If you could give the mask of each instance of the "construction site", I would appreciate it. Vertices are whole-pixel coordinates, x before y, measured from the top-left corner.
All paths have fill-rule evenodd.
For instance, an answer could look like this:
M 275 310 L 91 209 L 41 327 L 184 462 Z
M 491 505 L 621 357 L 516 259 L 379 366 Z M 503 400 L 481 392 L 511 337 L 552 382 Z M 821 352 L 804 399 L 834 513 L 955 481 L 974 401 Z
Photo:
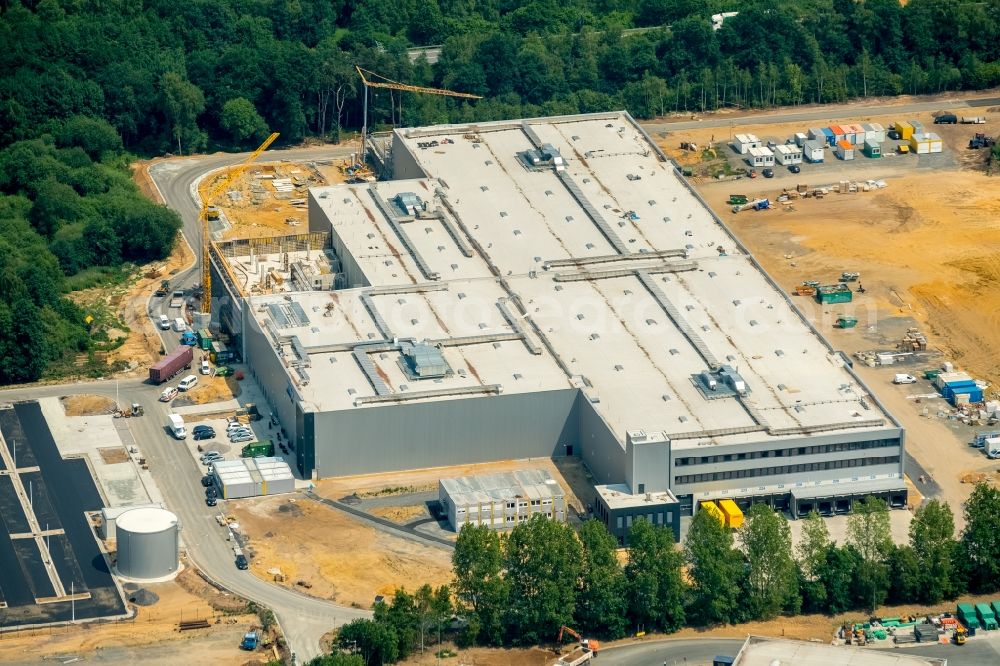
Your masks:
M 213 294 L 222 305 L 218 316 L 270 401 L 295 451 L 299 474 L 319 478 L 535 457 L 581 457 L 597 484 L 622 484 L 625 493 L 648 499 L 630 509 L 637 515 L 666 515 L 648 503 L 651 492 L 689 516 L 698 502 L 728 497 L 744 508 L 759 500 L 796 515 L 819 505 L 845 505 L 868 494 L 882 494 L 894 507 L 907 505 L 902 462 L 902 428 L 755 261 L 627 113 L 398 130 L 370 154 L 384 180 L 309 189 L 308 228 L 290 235 L 212 243 Z M 747 459 L 796 456 L 791 464 L 747 469 Z M 801 355 L 816 359 L 806 370 Z

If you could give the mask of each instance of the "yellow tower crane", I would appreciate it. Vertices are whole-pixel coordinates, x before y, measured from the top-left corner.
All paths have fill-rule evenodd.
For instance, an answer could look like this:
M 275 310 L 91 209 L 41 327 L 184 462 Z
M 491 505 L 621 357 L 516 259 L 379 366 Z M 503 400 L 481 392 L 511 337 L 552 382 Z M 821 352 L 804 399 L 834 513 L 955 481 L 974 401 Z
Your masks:
M 441 89 L 410 85 L 401 83 L 356 66 L 357 71 L 365 88 L 363 108 L 363 124 L 361 140 L 362 144 L 361 151 L 361 162 L 365 163 L 366 152 L 367 124 L 368 92 L 370 88 L 379 88 L 442 96 L 471 99 L 482 99 L 481 95 L 470 94 Z
M 201 243 L 202 261 L 202 284 L 203 290 L 201 312 L 205 314 L 211 314 L 211 277 L 209 248 L 210 244 L 209 219 L 213 219 L 218 216 L 212 214 L 212 202 L 235 182 L 268 147 L 279 137 L 279 133 L 272 133 L 244 162 L 233 168 L 223 180 L 211 190 L 203 200 L 200 218 L 200 223 L 202 235 Z

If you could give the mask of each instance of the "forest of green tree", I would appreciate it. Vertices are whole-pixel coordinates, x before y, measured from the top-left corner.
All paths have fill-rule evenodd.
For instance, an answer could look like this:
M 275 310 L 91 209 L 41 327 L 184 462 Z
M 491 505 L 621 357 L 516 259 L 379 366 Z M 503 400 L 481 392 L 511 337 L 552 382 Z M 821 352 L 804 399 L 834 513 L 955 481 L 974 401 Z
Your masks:
M 164 257 L 180 224 L 175 214 L 143 201 L 127 176 L 130 156 L 251 148 L 273 130 L 286 145 L 314 136 L 339 142 L 342 130 L 359 128 L 363 97 L 355 64 L 394 80 L 483 95 L 476 101 L 382 90 L 371 98 L 372 125 L 412 125 L 626 109 L 640 118 L 721 108 L 839 102 L 852 98 L 984 88 L 1000 84 L 1000 0 L 842 0 L 300 0 L 248 1 L 0 0 L 0 250 L 0 385 L 63 373 L 67 357 L 94 351 L 98 343 L 65 293 L 101 272 Z M 409 57 L 407 48 L 440 44 L 438 62 Z M 719 31 L 711 29 L 711 13 L 739 10 Z

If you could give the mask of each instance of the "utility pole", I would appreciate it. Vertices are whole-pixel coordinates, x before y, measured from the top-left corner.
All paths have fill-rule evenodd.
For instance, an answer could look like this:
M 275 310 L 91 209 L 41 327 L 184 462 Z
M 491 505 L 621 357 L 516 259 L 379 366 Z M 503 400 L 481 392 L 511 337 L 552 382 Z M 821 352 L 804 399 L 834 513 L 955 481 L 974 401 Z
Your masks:
M 71 581 L 71 622 L 75 623 L 75 581 Z

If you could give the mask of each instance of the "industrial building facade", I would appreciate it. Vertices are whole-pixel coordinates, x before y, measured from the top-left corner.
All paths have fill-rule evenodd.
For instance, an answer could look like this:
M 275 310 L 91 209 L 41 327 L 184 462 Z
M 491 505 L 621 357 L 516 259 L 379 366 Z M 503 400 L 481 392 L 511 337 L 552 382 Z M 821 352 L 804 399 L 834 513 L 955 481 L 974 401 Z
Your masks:
M 670 494 L 682 513 L 692 513 L 700 500 L 728 497 L 744 503 L 764 501 L 797 513 L 809 506 L 834 513 L 838 499 L 874 493 L 905 504 L 903 430 L 707 206 L 627 112 L 395 130 L 390 148 L 376 154 L 389 181 L 311 189 L 309 196 L 309 234 L 212 246 L 217 296 L 229 296 L 221 314 L 294 446 L 301 474 L 326 477 L 544 456 L 581 456 L 600 485 L 623 484 L 632 495 Z M 306 273 L 337 289 L 311 289 Z
M 566 504 L 564 491 L 547 471 L 527 469 L 516 471 L 457 478 L 440 479 L 439 484 L 439 502 L 448 518 L 449 525 L 457 532 L 466 524 L 486 526 L 496 530 L 509 529 L 537 514 L 561 522 L 566 521 Z

